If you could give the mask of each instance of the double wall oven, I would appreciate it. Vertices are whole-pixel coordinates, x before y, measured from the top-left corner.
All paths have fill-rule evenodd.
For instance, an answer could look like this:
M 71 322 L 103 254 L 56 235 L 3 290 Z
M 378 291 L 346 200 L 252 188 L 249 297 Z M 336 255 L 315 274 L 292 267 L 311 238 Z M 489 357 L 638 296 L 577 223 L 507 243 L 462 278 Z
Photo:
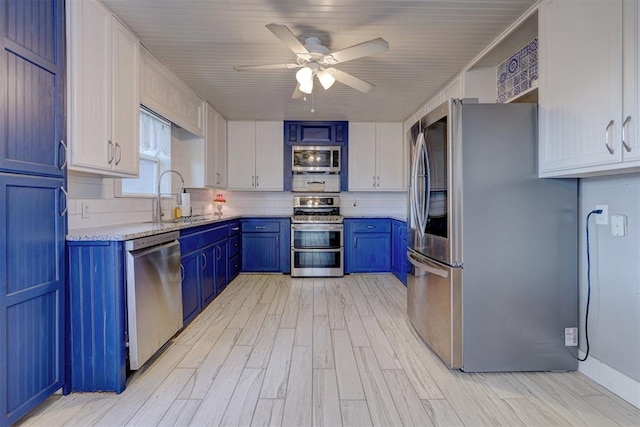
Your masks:
M 294 197 L 294 209 L 291 228 L 291 276 L 296 277 L 340 277 L 344 275 L 343 220 L 340 214 L 339 195 L 301 195 Z

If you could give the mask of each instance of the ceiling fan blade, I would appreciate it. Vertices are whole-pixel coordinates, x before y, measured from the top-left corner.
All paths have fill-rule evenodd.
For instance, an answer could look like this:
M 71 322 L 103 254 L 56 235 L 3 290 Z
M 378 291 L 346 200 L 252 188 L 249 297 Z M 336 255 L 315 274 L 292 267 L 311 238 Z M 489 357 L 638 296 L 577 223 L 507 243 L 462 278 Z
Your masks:
M 290 69 L 299 68 L 302 66 L 297 64 L 291 63 L 281 64 L 257 65 L 247 65 L 233 66 L 234 70 L 239 71 L 261 70 L 284 69 Z
M 384 52 L 389 50 L 389 44 L 382 38 L 378 38 L 355 45 L 333 52 L 325 56 L 325 62 L 330 63 L 340 63 L 371 55 L 378 53 Z
M 352 75 L 342 71 L 334 68 L 328 69 L 336 80 L 346 85 L 351 87 L 364 93 L 368 93 L 372 91 L 375 86 L 370 83 L 363 80 Z
M 299 88 L 299 86 L 301 85 L 297 84 L 295 89 L 292 95 L 292 99 L 300 99 L 304 97 L 305 95 Z
M 288 47 L 292 51 L 297 54 L 307 54 L 309 53 L 302 43 L 300 42 L 287 26 L 279 24 L 272 23 L 265 26 Z

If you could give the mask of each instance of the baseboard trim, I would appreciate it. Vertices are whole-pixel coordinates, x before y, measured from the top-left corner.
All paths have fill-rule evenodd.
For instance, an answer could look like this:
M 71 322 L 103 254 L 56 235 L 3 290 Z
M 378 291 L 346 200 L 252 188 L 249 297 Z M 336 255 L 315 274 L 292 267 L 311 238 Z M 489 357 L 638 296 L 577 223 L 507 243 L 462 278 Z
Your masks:
M 636 407 L 640 409 L 640 382 L 633 379 L 623 374 L 599 360 L 589 356 L 585 362 L 580 362 L 578 370 L 585 375 Z M 585 356 L 581 350 L 579 353 L 581 358 Z

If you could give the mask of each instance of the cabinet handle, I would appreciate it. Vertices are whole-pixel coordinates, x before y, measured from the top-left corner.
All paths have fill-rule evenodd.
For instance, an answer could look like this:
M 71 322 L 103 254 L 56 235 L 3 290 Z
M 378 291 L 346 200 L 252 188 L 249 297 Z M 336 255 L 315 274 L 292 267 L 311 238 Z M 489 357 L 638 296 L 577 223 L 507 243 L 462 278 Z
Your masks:
M 221 258 L 221 248 L 220 246 L 216 246 L 217 254 L 218 252 L 217 259 L 218 260 L 222 259 Z
M 68 210 L 68 205 L 67 201 L 68 197 L 68 193 L 64 187 L 65 186 L 61 186 L 60 189 L 61 191 L 64 195 L 65 206 L 63 210 L 60 214 L 61 217 L 65 216 Z
M 115 162 L 116 167 L 120 162 L 121 160 L 121 149 L 119 143 L 116 142 L 115 145 L 115 151 L 117 154 L 117 158 Z
M 109 153 L 107 154 L 111 157 L 108 158 L 108 164 L 110 164 L 113 162 L 114 158 L 114 146 L 112 141 L 110 140 L 108 140 L 108 147 Z
M 380 185 L 380 178 L 381 177 L 377 176 L 377 187 L 381 186 Z
M 204 259 L 204 263 L 202 267 L 202 271 L 203 270 L 206 268 L 207 264 L 207 258 L 205 253 L 204 252 L 202 253 L 201 254 Z
M 372 225 L 368 225 L 367 228 L 369 229 L 373 229 L 376 227 Z
M 605 145 L 610 154 L 614 154 L 614 150 L 610 144 L 610 131 L 612 127 L 613 127 L 615 123 L 612 119 L 608 124 L 605 130 Z
M 58 150 L 59 159 L 58 160 L 58 164 L 60 164 L 60 157 L 64 158 L 62 165 L 59 166 L 59 170 L 64 170 L 67 165 L 67 146 L 63 139 L 62 138 L 59 142 L 59 147 L 62 147 L 64 151 L 64 155 L 60 156 L 60 150 Z
M 632 148 L 630 144 L 626 141 L 626 132 L 632 119 L 631 116 L 627 116 L 625 120 L 622 125 L 622 143 L 627 152 L 631 152 Z
M 220 184 L 220 180 L 221 176 L 220 173 L 216 173 L 216 184 Z
M 256 175 L 255 180 L 256 186 L 255 184 L 256 189 L 259 185 L 259 176 Z
M 353 247 L 356 248 L 357 248 L 357 237 L 354 237 L 353 239 L 354 243 Z
M 181 280 L 179 281 L 183 282 L 184 280 L 184 265 L 182 264 L 180 265 L 181 273 Z
M 240 228 L 238 227 L 234 227 L 233 226 L 232 231 L 239 231 Z
M 252 176 L 252 187 L 255 187 L 255 176 Z
M 276 247 L 279 248 L 279 236 L 276 236 Z
M 376 176 L 373 176 L 373 187 L 376 187 Z
M 267 227 L 264 226 L 256 226 L 256 230 L 263 230 Z

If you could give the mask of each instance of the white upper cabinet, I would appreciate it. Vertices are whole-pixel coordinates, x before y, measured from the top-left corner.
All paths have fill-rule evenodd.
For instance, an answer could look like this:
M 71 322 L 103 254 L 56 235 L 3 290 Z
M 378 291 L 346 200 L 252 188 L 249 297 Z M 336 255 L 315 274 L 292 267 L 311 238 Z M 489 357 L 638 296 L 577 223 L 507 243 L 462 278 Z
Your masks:
M 402 127 L 402 123 L 358 123 L 350 122 L 349 127 L 349 191 L 401 191 L 405 189 L 404 182 L 404 145 Z
M 227 188 L 235 190 L 283 191 L 283 155 L 284 145 L 283 122 L 228 121 L 227 125 L 228 153 L 228 161 Z
M 139 153 L 139 103 L 138 80 L 139 40 L 111 15 L 110 11 L 94 0 L 67 2 L 68 21 L 69 105 L 68 131 L 70 142 L 70 169 L 96 173 L 109 176 L 137 176 Z
M 637 123 L 638 117 L 638 1 L 590 0 L 578 3 L 562 0 L 547 0 L 540 4 L 539 15 L 540 78 L 539 91 L 539 175 L 543 177 L 582 176 L 640 170 Z M 625 139 L 623 145 L 623 122 Z
M 201 188 L 205 187 L 226 188 L 226 170 L 227 154 L 226 121 L 211 105 L 205 104 L 205 138 L 186 138 L 181 145 L 182 163 L 181 172 L 184 177 L 186 187 Z

